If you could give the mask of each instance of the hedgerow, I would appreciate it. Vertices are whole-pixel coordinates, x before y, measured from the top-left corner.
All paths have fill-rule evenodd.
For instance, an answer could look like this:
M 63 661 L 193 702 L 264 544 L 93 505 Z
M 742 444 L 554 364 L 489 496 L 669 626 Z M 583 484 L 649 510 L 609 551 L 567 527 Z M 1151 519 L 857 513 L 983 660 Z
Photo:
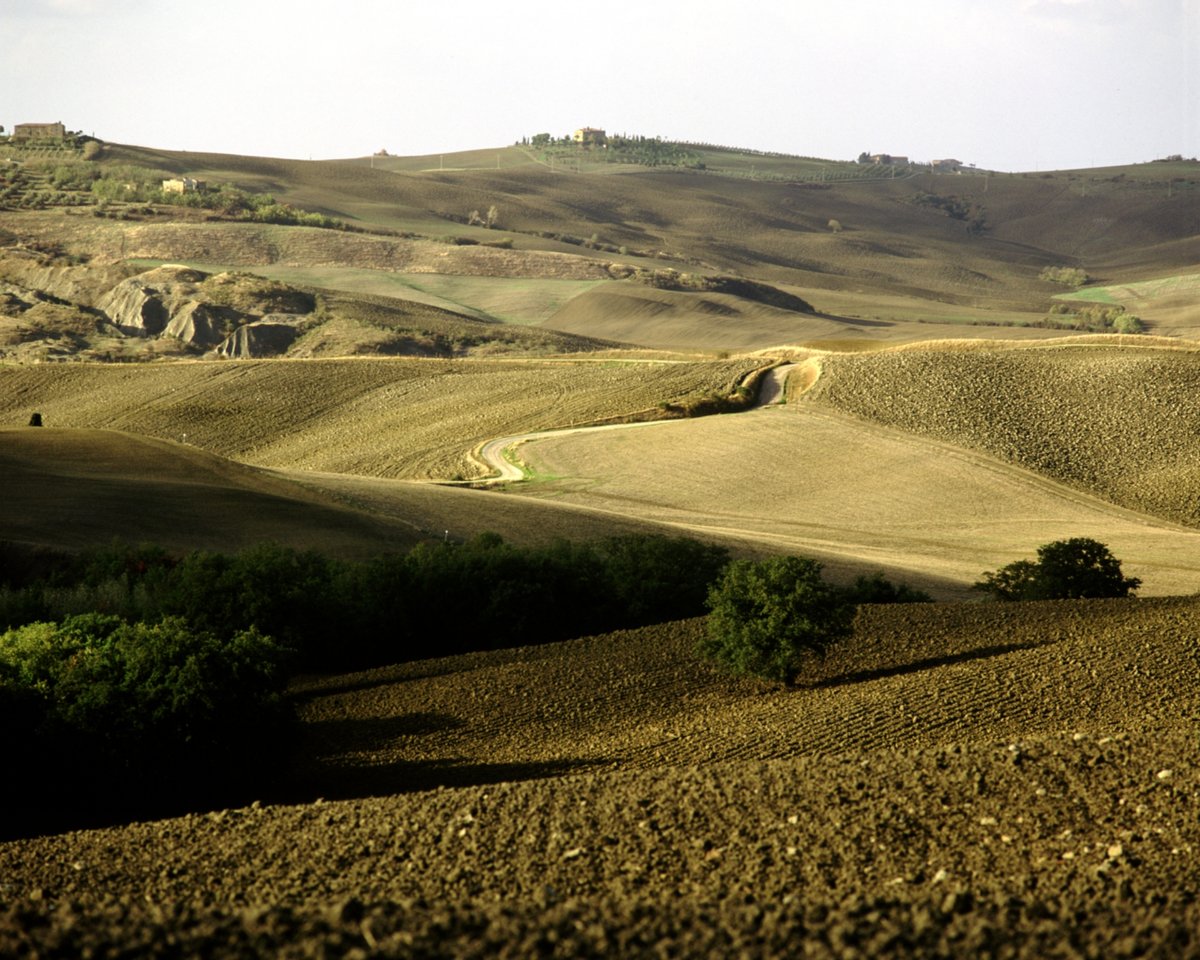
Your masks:
M 181 617 L 130 623 L 112 614 L 91 613 L 24 625 L 0 634 L 0 718 L 13 749 L 6 758 L 7 782 L 21 787 L 0 797 L 0 809 L 52 823 L 55 812 L 86 809 L 102 819 L 111 810 L 146 810 L 232 798 L 241 786 L 261 782 L 283 757 L 288 727 L 282 692 L 288 650 L 252 628 L 225 637 L 192 628 Z
M 426 543 L 403 555 L 383 556 L 364 563 L 344 562 L 313 552 L 264 543 L 232 555 L 200 551 L 175 559 L 157 548 L 117 544 L 84 557 L 53 575 L 18 586 L 0 587 L 0 628 L 97 610 L 132 622 L 177 616 L 194 629 L 225 636 L 253 628 L 294 650 L 298 668 L 328 670 L 350 669 L 477 650 L 543 643 L 701 614 L 708 586 L 728 562 L 725 549 L 682 538 L 627 536 L 580 544 L 561 541 L 546 547 L 520 548 L 493 534 L 485 534 L 465 543 Z

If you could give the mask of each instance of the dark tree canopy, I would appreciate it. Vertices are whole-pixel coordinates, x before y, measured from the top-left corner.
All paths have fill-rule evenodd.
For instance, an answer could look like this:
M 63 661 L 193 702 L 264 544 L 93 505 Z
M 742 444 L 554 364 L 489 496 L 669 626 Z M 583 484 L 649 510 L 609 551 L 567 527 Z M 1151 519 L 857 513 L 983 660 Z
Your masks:
M 983 580 L 974 584 L 974 588 L 991 594 L 1000 600 L 1028 600 L 1127 597 L 1141 585 L 1139 578 L 1127 578 L 1122 574 L 1120 561 L 1113 556 L 1106 545 L 1093 539 L 1080 537 L 1052 542 L 1039 548 L 1037 561 L 1020 560 L 993 572 L 985 572 Z
M 823 653 L 830 643 L 850 633 L 856 607 L 845 592 L 823 581 L 820 564 L 808 558 L 785 556 L 759 562 L 740 560 L 730 563 L 721 579 L 710 589 L 708 603 L 710 611 L 706 634 L 701 642 L 701 653 L 739 674 L 752 674 L 787 683 L 794 681 L 806 653 Z

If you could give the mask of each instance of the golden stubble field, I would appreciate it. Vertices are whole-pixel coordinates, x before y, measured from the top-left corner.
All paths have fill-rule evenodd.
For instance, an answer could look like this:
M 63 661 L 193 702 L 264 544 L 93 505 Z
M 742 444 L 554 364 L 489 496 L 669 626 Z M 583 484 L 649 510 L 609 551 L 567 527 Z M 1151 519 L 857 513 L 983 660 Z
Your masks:
M 1107 543 L 1152 594 L 1192 593 L 1200 586 L 1200 535 L 1186 506 L 1195 498 L 1194 466 L 1200 459 L 1194 423 L 1196 355 L 1189 351 L 1150 351 L 1096 346 L 1005 349 L 916 349 L 821 358 L 823 372 L 812 391 L 784 407 L 620 433 L 564 436 L 526 443 L 520 452 L 539 478 L 518 492 L 667 523 L 689 532 L 743 537 L 769 549 L 819 556 L 836 572 L 869 567 L 925 583 L 941 596 L 958 596 L 985 571 L 1033 554 L 1039 544 L 1066 537 L 1090 536 Z M 939 432 L 922 426 L 950 424 Z
M 1200 524 L 1200 351 L 1189 343 L 1170 348 L 1140 343 L 1137 338 L 1112 339 L 1020 349 L 946 343 L 927 348 L 916 347 L 872 355 L 830 357 L 823 363 L 824 373 L 807 399 L 879 424 L 988 454 L 1090 492 L 1118 504 L 1193 525 Z
M 784 407 L 531 441 L 518 449 L 536 477 L 499 494 L 415 487 L 397 480 L 471 478 L 487 472 L 471 452 L 493 437 L 627 416 L 657 416 L 662 402 L 729 389 L 762 359 L 690 363 L 384 360 L 230 362 L 115 366 L 80 364 L 0 367 L 0 416 L 17 427 L 36 409 L 52 427 L 112 429 L 167 440 L 252 465 L 280 470 L 315 494 L 426 535 L 431 531 L 463 537 L 487 528 L 527 543 L 532 532 L 570 537 L 649 527 L 708 537 L 754 553 L 790 552 L 818 556 L 838 578 L 875 568 L 946 597 L 961 597 L 982 572 L 1031 554 L 1039 544 L 1070 536 L 1091 536 L 1108 544 L 1150 595 L 1192 593 L 1200 583 L 1200 554 L 1194 522 L 1196 354 L 1186 349 L 1140 348 L 1095 342 L 1038 346 L 929 346 L 854 355 L 817 355 L 822 374 L 811 391 Z
M 729 394 L 746 374 L 765 364 L 761 359 L 698 362 L 359 360 L 204 362 L 149 366 L 74 364 L 0 367 L 0 421 L 16 426 L 27 423 L 32 412 L 41 412 L 46 426 L 112 429 L 183 442 L 244 463 L 275 468 L 409 479 L 467 479 L 485 475 L 485 468 L 470 455 L 473 448 L 491 438 L 516 432 L 574 425 L 613 417 L 658 415 L 658 405 L 714 392 Z

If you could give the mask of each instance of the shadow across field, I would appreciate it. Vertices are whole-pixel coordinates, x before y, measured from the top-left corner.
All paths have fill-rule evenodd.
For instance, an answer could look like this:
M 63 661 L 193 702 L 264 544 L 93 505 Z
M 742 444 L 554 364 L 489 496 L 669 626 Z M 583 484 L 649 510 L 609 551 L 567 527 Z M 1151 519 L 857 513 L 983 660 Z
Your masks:
M 397 738 L 415 736 L 456 729 L 465 725 L 464 721 L 452 715 L 435 712 L 402 713 L 398 716 L 317 720 L 306 725 L 305 730 L 316 756 L 340 755 L 350 748 L 358 750 L 371 750 L 383 748 Z
M 1010 653 L 1038 648 L 1046 644 L 1031 642 L 996 645 L 944 656 L 923 659 L 918 661 L 886 667 L 840 674 L 805 685 L 809 689 L 827 689 L 922 672 L 946 666 L 1005 655 Z
M 888 328 L 897 326 L 895 321 L 874 320 L 858 317 L 852 317 L 821 312 L 815 312 L 814 317 L 850 326 L 873 328 Z
M 559 759 L 535 762 L 483 763 L 454 758 L 433 760 L 405 761 L 355 768 L 341 765 L 323 767 L 313 771 L 291 786 L 285 795 L 274 798 L 279 802 L 294 803 L 309 802 L 317 796 L 331 801 L 387 796 L 446 788 L 458 788 L 553 778 L 582 773 L 602 765 L 601 761 L 578 759 Z

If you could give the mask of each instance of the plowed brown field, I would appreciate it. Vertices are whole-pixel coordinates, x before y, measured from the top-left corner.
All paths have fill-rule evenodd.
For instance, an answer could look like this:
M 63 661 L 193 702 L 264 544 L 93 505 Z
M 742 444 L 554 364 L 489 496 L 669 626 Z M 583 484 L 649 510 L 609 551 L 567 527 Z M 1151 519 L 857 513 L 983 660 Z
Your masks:
M 852 638 L 790 691 L 721 676 L 691 653 L 699 621 L 549 646 L 432 661 L 298 685 L 295 692 L 308 733 L 300 788 L 348 798 L 298 806 L 264 806 L 0 845 L 0 951 L 8 955 L 409 956 L 1105 956 L 1195 956 L 1200 849 L 1196 600 L 865 608 Z

